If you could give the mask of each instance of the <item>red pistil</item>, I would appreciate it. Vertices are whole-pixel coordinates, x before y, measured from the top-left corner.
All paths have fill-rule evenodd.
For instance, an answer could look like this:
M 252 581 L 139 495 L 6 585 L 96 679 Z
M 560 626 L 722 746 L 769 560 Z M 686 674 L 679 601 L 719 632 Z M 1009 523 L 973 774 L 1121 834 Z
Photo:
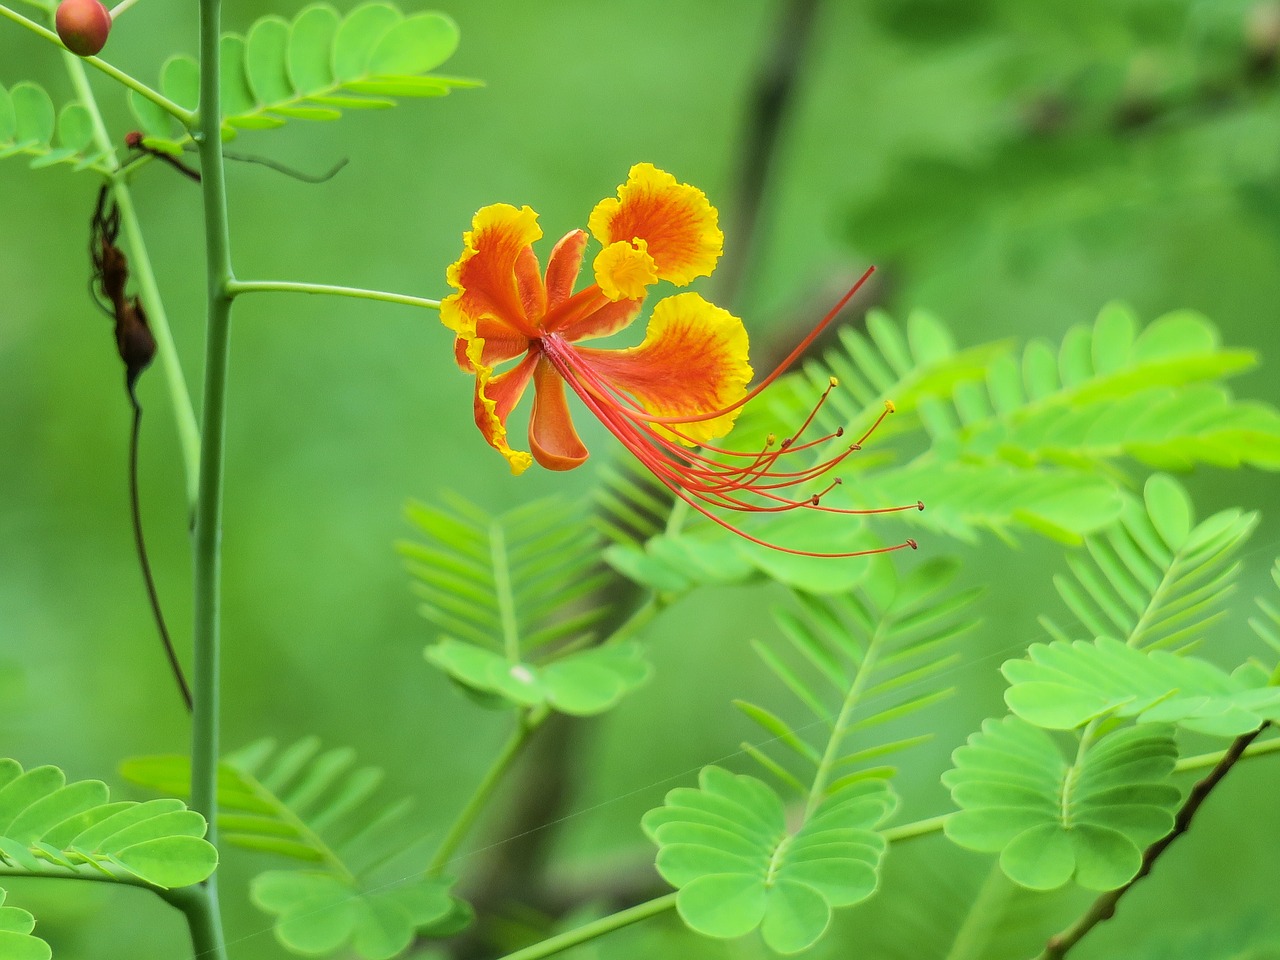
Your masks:
M 683 445 L 680 440 L 694 442 L 675 425 L 709 421 L 740 408 L 786 371 L 836 316 L 874 271 L 871 267 L 774 371 L 737 402 L 720 409 L 687 416 L 657 416 L 644 410 L 600 376 L 567 341 L 553 332 L 540 337 L 539 348 L 586 406 L 653 475 L 684 502 L 715 523 L 759 545 L 796 555 L 830 558 L 860 556 L 918 547 L 912 538 L 888 547 L 838 553 L 822 553 L 785 547 L 756 538 L 713 512 L 711 508 L 753 513 L 779 513 L 801 508 L 840 515 L 882 514 L 924 509 L 923 502 L 886 508 L 846 509 L 826 506 L 821 499 L 842 482 L 839 477 L 832 478 L 822 490 L 796 498 L 781 493 L 824 476 L 861 447 L 893 410 L 891 402 L 860 438 L 816 464 L 793 470 L 775 469 L 783 457 L 807 451 L 842 437 L 842 428 L 819 438 L 799 442 L 838 382 L 833 378 L 799 428 L 779 443 L 772 434 L 758 452 L 734 451 L 699 442 L 696 448 Z

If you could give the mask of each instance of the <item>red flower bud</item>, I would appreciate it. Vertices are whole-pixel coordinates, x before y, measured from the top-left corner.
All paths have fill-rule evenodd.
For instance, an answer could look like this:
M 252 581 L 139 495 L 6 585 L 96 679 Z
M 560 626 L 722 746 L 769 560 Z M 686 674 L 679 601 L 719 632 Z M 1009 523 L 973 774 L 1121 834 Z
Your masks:
M 110 14 L 99 0 L 63 0 L 56 9 L 55 24 L 58 35 L 66 47 L 72 52 L 80 56 L 96 55 L 105 46 L 112 24 Z

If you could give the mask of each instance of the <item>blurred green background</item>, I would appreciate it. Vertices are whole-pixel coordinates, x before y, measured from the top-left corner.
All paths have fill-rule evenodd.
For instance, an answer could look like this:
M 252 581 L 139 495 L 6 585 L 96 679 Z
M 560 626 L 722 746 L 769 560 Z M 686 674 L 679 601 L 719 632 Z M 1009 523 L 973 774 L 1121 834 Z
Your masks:
M 1257 348 L 1265 364 L 1236 382 L 1241 395 L 1280 403 L 1280 83 L 1276 71 L 1280 6 L 1269 0 L 827 0 L 820 13 L 764 202 L 762 228 L 737 310 L 758 342 L 791 341 L 820 316 L 845 277 L 876 262 L 881 278 L 869 297 L 898 317 L 926 307 L 951 325 L 963 345 L 1003 336 L 1057 338 L 1112 299 L 1129 301 L 1147 321 L 1171 308 L 1195 307 L 1220 324 L 1226 344 Z M 408 535 L 402 504 L 455 489 L 492 511 L 554 493 L 589 505 L 596 465 L 613 452 L 611 439 L 578 417 L 594 460 L 579 472 L 512 477 L 470 422 L 470 383 L 451 364 L 451 336 L 432 313 L 364 302 L 272 296 L 242 300 L 234 320 L 225 531 L 225 743 L 316 734 L 390 770 L 387 795 L 413 794 L 426 823 L 448 819 L 469 792 L 505 733 L 505 719 L 465 700 L 421 658 L 432 633 L 418 616 L 392 543 Z M 473 211 L 494 201 L 531 204 L 551 238 L 579 225 L 636 161 L 649 160 L 707 191 L 735 240 L 733 198 L 750 93 L 785 4 L 736 0 L 461 2 L 450 8 L 464 41 L 445 72 L 484 79 L 484 90 L 240 138 L 237 148 L 317 171 L 346 156 L 351 164 L 332 182 L 309 186 L 244 163 L 228 168 L 235 267 L 240 278 L 331 282 L 439 297 Z M 158 651 L 130 540 L 125 469 L 129 416 L 106 320 L 87 301 L 85 243 L 97 182 L 61 168 L 35 172 L 16 158 L 0 164 L 0 754 L 110 781 L 121 757 L 186 749 L 187 721 Z M 649 631 L 657 677 L 613 714 L 579 727 L 580 769 L 559 834 L 554 877 L 588 883 L 649 854 L 637 818 L 703 764 L 732 756 L 749 729 L 729 699 L 772 696 L 744 641 L 770 630 L 765 611 L 781 594 L 760 588 L 704 592 L 670 610 Z M 1173 956 L 1192 931 L 1221 924 L 1223 943 L 1260 917 L 1280 878 L 1276 858 L 1252 855 L 1280 848 L 1277 762 L 1259 760 L 1237 771 L 1150 882 L 1077 952 L 1080 957 Z M 933 713 L 941 736 L 910 756 L 900 782 L 906 820 L 943 812 L 946 756 L 986 716 L 1002 712 L 997 665 L 1039 636 L 1034 615 L 1057 604 L 1049 583 L 1061 551 L 1029 538 L 1017 552 L 994 540 L 962 551 L 971 581 L 991 585 L 985 627 L 970 639 L 958 695 Z M 883 895 L 842 916 L 818 956 L 941 956 L 988 864 L 934 838 L 892 855 Z M 178 915 L 142 894 L 45 883 L 12 884 L 60 958 L 185 956 Z M 134 182 L 137 202 L 190 383 L 199 385 L 203 288 L 199 196 L 191 184 L 154 164 Z M 176 439 L 159 370 L 144 377 L 143 500 L 152 560 L 174 633 L 188 632 L 190 567 Z M 1280 544 L 1280 498 L 1274 476 L 1200 469 L 1186 478 L 1202 516 L 1228 505 L 1265 510 L 1240 597 L 1262 592 Z M 144 0 L 114 30 L 107 58 L 151 83 L 170 51 L 195 52 L 195 19 L 190 2 Z M 764 957 L 760 944 L 702 942 L 659 920 L 584 949 L 579 956 Z M 65 103 L 71 88 L 49 46 L 0 21 L 0 84 L 35 78 Z M 235 960 L 284 956 L 243 893 L 249 860 L 230 854 L 223 887 Z M 1084 901 L 1029 903 L 1022 952 Z M 262 13 L 295 14 L 292 3 L 227 0 L 226 28 L 242 31 Z M 1227 666 L 1247 652 L 1245 600 L 1222 633 Z M 110 81 L 93 79 L 117 137 L 134 125 Z M 924 541 L 921 554 L 951 552 L 956 544 Z M 482 841 L 502 842 L 500 815 Z

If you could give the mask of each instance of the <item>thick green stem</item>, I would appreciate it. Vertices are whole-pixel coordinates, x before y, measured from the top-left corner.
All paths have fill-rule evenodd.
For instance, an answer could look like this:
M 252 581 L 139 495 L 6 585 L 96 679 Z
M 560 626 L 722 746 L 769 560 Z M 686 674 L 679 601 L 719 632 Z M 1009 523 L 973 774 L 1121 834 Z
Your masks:
M 225 957 L 225 945 L 217 905 L 216 890 L 211 880 L 205 884 L 170 892 L 165 898 L 184 913 L 191 938 L 194 957 L 198 960 L 206 960 Z
M 660 914 L 675 908 L 677 895 L 672 893 L 618 912 L 506 955 L 502 960 L 540 960 L 634 923 Z
M 121 216 L 121 226 L 129 246 L 131 276 L 137 281 L 167 385 L 179 440 L 186 482 L 188 510 L 194 509 L 197 488 L 200 438 L 189 390 L 170 328 L 162 299 L 128 185 L 120 174 L 120 165 L 80 58 L 66 51 L 63 59 L 79 100 L 89 113 L 96 147 L 108 156 L 108 164 L 114 171 L 112 193 Z
M 195 115 L 129 75 L 97 57 L 77 58 L 82 60 L 156 105 L 179 120 L 185 126 L 190 127 L 194 121 Z M 26 28 L 65 51 L 65 47 L 55 32 L 0 4 L 0 15 Z
M 248 293 L 277 292 L 335 296 L 395 303 L 432 309 L 439 309 L 441 301 L 391 292 L 333 285 L 279 281 L 233 281 L 228 286 L 228 291 L 233 295 Z
M 219 751 L 221 517 L 231 299 L 228 286 L 232 278 L 225 185 L 220 128 L 220 0 L 200 0 L 200 111 L 196 137 L 201 161 L 206 250 L 207 319 L 199 484 L 195 518 L 194 555 L 194 649 L 193 682 L 195 705 L 193 717 L 191 807 L 204 815 L 209 824 L 208 841 L 217 845 L 217 774 Z M 207 933 L 215 960 L 226 960 L 220 922 L 215 873 L 205 884 L 209 917 Z
M 487 803 L 494 790 L 542 719 L 536 718 L 527 711 L 522 711 L 517 721 L 517 725 L 500 752 L 449 829 L 425 870 L 428 876 L 440 876 L 445 870 L 453 856 Z

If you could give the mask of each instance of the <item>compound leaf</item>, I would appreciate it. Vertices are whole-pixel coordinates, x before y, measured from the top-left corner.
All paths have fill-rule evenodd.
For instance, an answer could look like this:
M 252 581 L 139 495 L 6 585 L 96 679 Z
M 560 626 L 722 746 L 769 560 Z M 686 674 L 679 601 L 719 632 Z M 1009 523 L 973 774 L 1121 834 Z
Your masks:
M 953 753 L 953 768 L 942 776 L 960 810 L 946 819 L 946 835 L 965 848 L 1000 854 L 1000 865 L 1009 878 L 1030 889 L 1053 890 L 1074 878 L 1079 885 L 1094 890 L 1115 889 L 1134 877 L 1140 868 L 1143 849 L 1172 829 L 1180 792 L 1168 781 L 1177 757 L 1171 728 L 1152 724 L 1118 729 L 1082 746 L 1070 762 L 1048 733 L 1017 717 L 985 721 L 981 730 Z
M 53 766 L 42 766 L 26 771 L 14 760 L 0 760 L 0 861 L 32 876 L 69 876 L 88 868 L 109 877 L 134 878 L 160 888 L 184 887 L 205 880 L 217 866 L 217 851 L 203 838 L 207 828 L 204 818 L 175 799 L 109 802 L 107 785 L 95 780 L 67 783 L 64 772 Z
M 336 120 L 345 109 L 377 109 L 395 106 L 395 98 L 442 96 L 457 88 L 478 86 L 477 82 L 427 74 L 453 55 L 458 43 L 458 29 L 452 20 L 438 12 L 406 16 L 390 3 L 363 3 L 343 16 L 326 3 L 315 3 L 301 10 L 291 23 L 272 13 L 253 23 L 244 37 L 230 33 L 223 37 L 224 137 L 231 138 L 238 129 L 263 129 L 281 126 L 289 119 Z M 193 110 L 198 96 L 198 68 L 194 59 L 179 55 L 166 63 L 161 76 L 161 91 L 174 102 Z M 147 106 L 136 96 L 129 101 L 150 145 L 177 150 L 190 141 L 186 132 L 178 133 L 169 117 Z
M 7 960 L 50 960 L 53 952 L 46 942 L 32 934 L 35 924 L 35 918 L 27 911 L 17 907 L 4 905 L 8 893 L 0 887 L 0 956 Z
M 305 955 L 329 953 L 348 946 L 366 960 L 385 960 L 402 952 L 417 936 L 447 918 L 461 904 L 449 892 L 451 880 L 424 877 L 394 863 L 418 844 L 405 840 L 410 802 L 380 803 L 374 798 L 384 773 L 378 768 L 355 766 L 355 752 L 347 748 L 322 749 L 317 738 L 307 738 L 280 750 L 272 739 L 258 741 L 224 758 L 219 767 L 219 827 L 226 843 L 282 857 L 300 866 L 261 873 L 250 886 L 254 904 L 276 917 L 275 935 L 286 948 Z M 157 790 L 181 792 L 188 782 L 190 766 L 187 756 L 140 757 L 122 763 L 121 774 L 131 781 Z
M 1095 636 L 1119 636 L 1134 648 L 1169 647 L 1183 649 L 1196 642 L 1208 627 L 1223 616 L 1222 603 L 1232 593 L 1239 564 L 1233 557 L 1258 524 L 1258 514 L 1227 509 L 1197 524 L 1189 497 L 1178 483 L 1167 475 L 1155 474 L 1145 484 L 1143 505 L 1128 497 L 1118 522 L 1085 542 L 1090 557 L 1068 556 L 1072 577 L 1055 576 L 1054 583 L 1072 614 Z M 1050 617 L 1041 621 L 1056 638 L 1067 635 Z
M 1091 642 L 1081 641 L 1031 645 L 1025 659 L 1007 661 L 1001 669 L 1011 684 L 1004 696 L 1011 710 L 1029 723 L 1051 729 L 1072 729 L 1106 716 L 1135 718 L 1141 722 L 1176 723 L 1194 731 L 1233 738 L 1257 728 L 1265 721 L 1280 722 L 1280 687 L 1268 686 L 1266 673 L 1248 664 L 1230 675 L 1204 660 L 1159 650 L 1143 651 L 1106 637 Z
M 677 908 L 688 927 L 704 935 L 724 938 L 741 936 L 759 928 L 766 944 L 781 954 L 802 952 L 820 939 L 830 923 L 833 908 L 849 906 L 871 896 L 878 884 L 878 869 L 887 844 L 875 830 L 897 803 L 887 784 L 880 779 L 854 783 L 828 795 L 797 829 L 789 830 L 783 801 L 763 782 L 709 765 L 699 775 L 699 788 L 678 788 L 668 793 L 664 806 L 650 811 L 643 819 L 644 830 L 660 847 L 656 865 L 662 877 L 678 889 Z
M 71 164 L 77 170 L 91 167 L 105 173 L 105 153 L 92 148 L 93 131 L 87 110 L 77 102 L 70 103 L 58 110 L 47 92 L 40 85 L 30 82 L 20 82 L 7 90 L 0 85 L 0 158 L 17 155 L 29 156 L 29 167 L 36 169 L 62 164 Z

